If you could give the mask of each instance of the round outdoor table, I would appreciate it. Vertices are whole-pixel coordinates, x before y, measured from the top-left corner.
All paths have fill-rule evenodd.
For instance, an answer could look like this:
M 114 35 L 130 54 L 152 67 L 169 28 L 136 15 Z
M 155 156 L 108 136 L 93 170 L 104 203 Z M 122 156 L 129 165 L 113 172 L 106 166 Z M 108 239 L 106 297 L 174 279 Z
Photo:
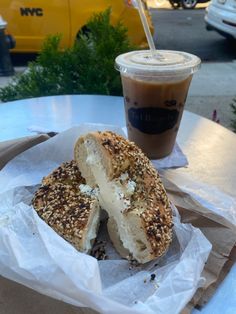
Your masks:
M 86 122 L 125 126 L 125 120 L 123 104 L 123 97 L 88 95 L 65 95 L 63 96 L 53 96 L 22 100 L 0 104 L 0 141 L 4 141 L 32 135 L 31 129 L 37 129 L 60 132 L 69 128 Z M 180 129 L 177 138 L 178 143 L 188 159 L 188 167 L 168 171 L 172 177 L 177 177 L 187 173 L 193 180 L 212 185 L 222 191 L 235 197 L 236 173 L 235 151 L 236 145 L 236 135 L 232 132 L 214 122 L 184 110 Z M 78 313 L 96 313 L 88 309 L 79 309 L 64 303 L 39 294 L 27 288 L 3 278 L 0 278 L 0 313 L 8 314 L 13 313 L 22 314 L 28 313 L 32 314 L 53 313 L 61 314 Z M 236 264 L 235 264 L 208 304 L 200 312 L 194 309 L 193 313 L 227 313 L 227 306 L 234 307 L 236 312 L 236 279 Z

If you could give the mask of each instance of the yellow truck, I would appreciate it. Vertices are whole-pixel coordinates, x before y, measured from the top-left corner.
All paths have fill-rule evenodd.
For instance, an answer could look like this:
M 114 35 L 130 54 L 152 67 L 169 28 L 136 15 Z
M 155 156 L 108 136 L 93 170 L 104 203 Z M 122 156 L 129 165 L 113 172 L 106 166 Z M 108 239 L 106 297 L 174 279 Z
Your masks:
M 137 45 L 142 46 L 146 45 L 145 35 L 142 27 L 137 9 L 134 6 L 134 0 L 47 0 L 0 0 L 0 14 L 8 23 L 6 31 L 14 37 L 16 41 L 16 45 L 12 52 L 36 52 L 40 51 L 43 41 L 48 34 L 62 34 L 61 48 L 64 48 L 72 46 L 79 32 L 86 29 L 86 23 L 93 13 L 102 12 L 110 6 L 112 10 L 111 19 L 113 24 L 121 20 L 128 29 L 128 34 L 132 42 Z M 153 29 L 150 16 L 145 1 L 143 1 L 145 7 L 145 11 L 152 31 Z

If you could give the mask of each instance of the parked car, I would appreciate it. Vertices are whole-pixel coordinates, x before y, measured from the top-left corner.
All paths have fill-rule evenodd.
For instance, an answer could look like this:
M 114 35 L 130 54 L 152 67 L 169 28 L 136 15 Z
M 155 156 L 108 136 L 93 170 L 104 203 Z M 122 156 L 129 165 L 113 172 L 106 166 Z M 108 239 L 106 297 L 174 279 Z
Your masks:
M 182 7 L 185 9 L 194 9 L 197 4 L 200 3 L 205 3 L 211 0 L 169 0 L 169 1 L 173 8 L 177 8 Z
M 206 26 L 207 30 L 214 30 L 226 37 L 228 38 L 232 38 L 236 39 L 236 0 L 212 0 L 212 1 L 206 10 L 205 18 Z
M 112 7 L 111 21 L 115 23 L 121 20 L 128 29 L 128 34 L 132 42 L 137 45 L 143 46 L 147 45 L 146 39 L 137 9 L 133 6 L 133 2 L 129 0 L 66 0 L 47 1 L 41 0 L 0 0 L 0 13 L 4 19 L 8 22 L 7 32 L 12 35 L 16 41 L 16 45 L 12 52 L 39 52 L 42 46 L 42 43 L 47 35 L 59 33 L 63 35 L 61 43 L 62 48 L 70 47 L 74 42 L 79 32 L 86 29 L 86 23 L 93 13 L 97 13 L 103 11 L 109 7 Z M 153 32 L 153 27 L 151 22 L 151 18 L 147 8 L 146 2 L 144 0 L 145 12 Z

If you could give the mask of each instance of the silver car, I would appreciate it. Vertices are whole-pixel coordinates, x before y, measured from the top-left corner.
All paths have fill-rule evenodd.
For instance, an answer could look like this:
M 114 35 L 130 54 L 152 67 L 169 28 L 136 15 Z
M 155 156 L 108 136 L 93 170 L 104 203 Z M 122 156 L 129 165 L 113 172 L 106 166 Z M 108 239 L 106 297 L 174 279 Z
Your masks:
M 205 17 L 206 27 L 209 30 L 214 30 L 226 37 L 232 39 L 236 39 L 236 0 L 212 0 L 206 11 Z

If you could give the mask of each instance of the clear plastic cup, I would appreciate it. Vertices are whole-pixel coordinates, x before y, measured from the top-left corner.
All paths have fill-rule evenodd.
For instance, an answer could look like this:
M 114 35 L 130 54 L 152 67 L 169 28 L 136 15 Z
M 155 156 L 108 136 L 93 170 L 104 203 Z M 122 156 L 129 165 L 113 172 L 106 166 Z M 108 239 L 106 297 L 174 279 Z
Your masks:
M 160 50 L 156 52 L 155 58 L 153 58 L 150 50 L 143 50 L 141 51 L 134 51 L 120 55 L 115 59 L 116 69 L 120 71 L 122 82 L 128 134 L 128 138 L 136 143 L 146 154 L 149 158 L 154 159 L 162 158 L 168 155 L 172 152 L 175 142 L 188 92 L 193 73 L 199 69 L 201 61 L 197 56 L 188 53 L 176 51 Z

